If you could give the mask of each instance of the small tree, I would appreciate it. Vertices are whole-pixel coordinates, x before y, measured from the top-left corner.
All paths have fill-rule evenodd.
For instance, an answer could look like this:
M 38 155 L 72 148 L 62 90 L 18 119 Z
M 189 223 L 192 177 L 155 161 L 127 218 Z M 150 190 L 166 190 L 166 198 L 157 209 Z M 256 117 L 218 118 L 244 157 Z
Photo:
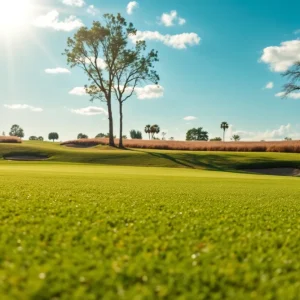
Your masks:
M 220 137 L 217 137 L 210 139 L 210 141 L 222 141 L 222 138 Z
M 53 141 L 54 143 L 54 141 L 59 139 L 59 137 L 58 133 L 54 132 L 51 132 L 50 134 L 49 132 L 48 139 Z
M 151 129 L 151 125 L 149 124 L 147 125 L 146 125 L 144 130 L 147 135 L 148 133 L 149 139 L 150 140 Z
M 95 138 L 105 138 L 106 136 L 106 134 L 102 133 L 98 133 L 100 134 L 97 134 Z
M 162 134 L 162 140 L 163 140 L 167 139 L 164 137 L 168 134 L 165 132 L 160 133 Z
M 29 140 L 37 140 L 39 139 L 35 136 L 31 136 L 30 135 Z
M 77 136 L 77 139 L 87 139 L 88 137 L 88 135 L 81 133 L 80 132 Z
M 241 139 L 242 138 L 238 135 L 237 134 L 233 135 L 231 139 L 234 141 L 240 141 Z
M 130 134 L 131 139 L 142 139 L 142 132 L 141 132 L 137 130 L 132 130 L 131 129 Z
M 174 139 L 174 137 L 170 137 L 169 140 L 173 141 Z
M 25 137 L 24 136 L 24 131 L 19 125 L 15 124 L 11 127 L 11 129 L 9 133 L 10 136 L 15 136 L 21 138 Z
M 122 137 L 123 139 L 127 139 L 127 135 L 123 135 Z
M 186 139 L 187 141 L 191 140 L 204 141 L 208 141 L 208 133 L 207 131 L 203 131 L 203 128 L 201 127 L 197 128 L 193 128 L 187 131 L 186 135 Z
M 286 137 L 283 139 L 286 141 L 292 141 L 292 138 Z
M 223 129 L 223 141 L 225 141 L 225 132 L 229 127 L 229 126 L 227 122 L 222 122 L 220 128 Z
M 44 141 L 44 138 L 41 136 L 40 135 L 37 139 L 40 141 Z
M 2 135 L 3 136 L 5 136 L 5 132 L 3 130 Z
M 153 124 L 150 128 L 151 135 L 152 139 L 155 139 L 155 134 L 158 134 L 160 132 L 160 128 L 156 123 L 154 126 Z M 158 139 L 157 137 L 156 139 Z

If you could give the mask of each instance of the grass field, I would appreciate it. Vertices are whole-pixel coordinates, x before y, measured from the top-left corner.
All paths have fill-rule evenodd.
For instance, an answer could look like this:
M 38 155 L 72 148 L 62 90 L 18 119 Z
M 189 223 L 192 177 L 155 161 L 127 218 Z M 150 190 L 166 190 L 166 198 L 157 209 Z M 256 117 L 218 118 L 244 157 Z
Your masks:
M 46 155 L 50 160 L 42 162 L 13 162 L 0 159 L 0 202 L 0 299 L 289 299 L 299 299 L 300 289 L 300 231 L 299 178 L 236 173 L 245 167 L 300 166 L 299 154 L 264 153 L 200 152 L 144 150 L 113 150 L 102 146 L 86 149 L 67 148 L 55 143 L 33 141 L 20 144 L 0 144 L 0 156 L 15 155 Z
M 178 168 L 159 168 L 93 165 L 47 162 L 2 162 L 0 164 L 1 199 L 0 222 L 0 299 L 299 299 L 300 289 L 300 214 L 299 197 L 300 189 L 299 178 L 238 174 L 227 172 L 208 171 Z
M 300 167 L 300 155 L 296 153 L 283 153 L 265 152 L 261 153 L 253 152 L 222 152 L 212 151 L 208 152 L 194 151 L 164 150 L 136 149 L 123 150 L 113 149 L 106 146 L 98 146 L 90 148 L 72 148 L 59 145 L 59 143 L 32 141 L 26 141 L 21 144 L 0 144 L 0 157 L 14 155 L 40 155 L 49 157 L 49 162 L 89 163 L 107 165 L 134 166 L 171 167 L 190 168 L 216 170 L 237 170 L 250 168 L 285 167 Z

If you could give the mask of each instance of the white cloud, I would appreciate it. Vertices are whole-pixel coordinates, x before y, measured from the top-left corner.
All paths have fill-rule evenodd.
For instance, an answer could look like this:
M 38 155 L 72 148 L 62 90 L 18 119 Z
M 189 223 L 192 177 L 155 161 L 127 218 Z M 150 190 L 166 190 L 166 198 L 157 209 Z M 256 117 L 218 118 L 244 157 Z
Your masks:
M 138 99 L 142 100 L 146 99 L 150 99 L 163 97 L 164 93 L 164 89 L 162 86 L 158 85 L 147 85 L 143 87 L 136 87 L 135 90 L 136 95 Z M 126 89 L 129 91 L 132 89 L 130 88 Z
M 80 19 L 75 16 L 70 16 L 66 18 L 62 21 L 59 21 L 59 12 L 55 10 L 51 10 L 48 14 L 41 16 L 37 17 L 33 24 L 38 27 L 43 28 L 49 28 L 53 29 L 57 31 L 64 31 L 69 32 L 76 29 L 81 27 L 84 26 L 84 25 Z
M 136 35 L 130 35 L 129 38 L 134 42 L 141 40 L 148 40 L 159 41 L 170 47 L 172 47 L 178 49 L 185 49 L 188 47 L 186 46 L 191 46 L 198 45 L 200 42 L 200 37 L 195 33 L 185 33 L 174 35 L 168 35 L 170 34 L 164 35 L 162 34 L 157 31 L 137 31 Z
M 195 116 L 187 116 L 183 118 L 183 119 L 187 121 L 191 121 L 197 119 Z
M 132 1 L 128 3 L 127 8 L 127 14 L 131 15 L 134 11 L 135 10 L 137 9 L 139 5 L 138 2 L 134 1 Z
M 92 106 L 88 106 L 88 107 L 77 109 L 71 109 L 71 112 L 76 114 L 89 116 L 98 115 L 105 114 L 103 115 L 108 115 L 107 111 L 104 108 L 100 107 Z
M 69 74 L 71 73 L 70 70 L 69 70 L 65 68 L 61 68 L 57 67 L 59 68 L 45 69 L 45 73 L 50 74 Z
M 300 93 L 294 92 L 289 93 L 286 97 L 288 98 L 295 99 L 300 99 Z M 285 93 L 284 92 L 280 92 L 274 95 L 277 97 L 281 97 L 285 96 Z
M 63 0 L 63 2 L 62 0 L 63 4 L 70 6 L 83 7 L 85 5 L 85 1 L 83 0 Z
M 135 93 L 138 99 L 142 100 L 146 99 L 150 99 L 163 97 L 164 93 L 164 89 L 162 86 L 158 85 L 147 85 L 143 87 L 136 87 L 135 89 Z M 84 96 L 88 95 L 84 87 L 76 87 L 69 91 L 69 95 Z M 127 93 L 130 93 L 132 91 L 132 87 L 128 87 L 126 90 Z
M 16 104 L 8 105 L 6 104 L 3 106 L 9 109 L 18 110 L 26 110 L 24 109 L 29 110 L 35 112 L 42 112 L 43 110 L 44 109 L 32 106 L 25 104 Z
M 286 124 L 288 125 L 282 125 L 277 129 L 262 131 L 248 131 L 234 130 L 233 126 L 231 125 L 230 125 L 226 135 L 230 137 L 235 134 L 240 135 L 242 140 L 245 141 L 250 141 L 271 140 L 282 140 L 287 136 L 294 139 L 299 139 L 300 137 L 300 132 L 297 132 L 297 130 L 293 129 L 291 124 Z
M 265 89 L 272 89 L 274 87 L 274 83 L 272 82 L 268 82 L 265 87 Z
M 265 63 L 270 65 L 270 69 L 275 72 L 284 72 L 296 62 L 300 60 L 300 40 L 292 40 L 290 41 L 283 42 L 278 46 L 272 46 L 264 48 L 263 53 L 260 60 Z
M 78 96 L 82 96 L 89 95 L 86 92 L 85 87 L 77 87 L 73 88 L 70 92 L 69 90 L 69 94 Z
M 90 5 L 87 9 L 87 13 L 88 13 L 94 16 L 98 14 L 99 12 L 99 11 L 94 5 Z
M 160 16 L 160 21 L 164 26 L 168 27 L 173 26 L 177 23 L 177 24 L 182 25 L 186 23 L 186 20 L 182 18 L 179 17 L 176 10 L 173 10 L 169 12 L 171 13 L 163 13 L 161 17 Z

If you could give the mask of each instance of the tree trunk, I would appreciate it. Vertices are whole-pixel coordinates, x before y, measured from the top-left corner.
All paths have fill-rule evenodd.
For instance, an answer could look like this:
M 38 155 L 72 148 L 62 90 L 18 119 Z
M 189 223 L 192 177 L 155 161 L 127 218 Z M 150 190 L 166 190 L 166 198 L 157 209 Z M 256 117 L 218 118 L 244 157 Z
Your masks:
M 123 115 L 122 106 L 123 104 L 120 100 L 119 103 L 119 110 L 120 122 L 119 139 L 119 148 L 124 148 L 123 143 Z
M 108 110 L 109 127 L 109 146 L 114 147 L 115 147 L 114 139 L 113 128 L 113 118 L 111 104 L 111 94 L 107 102 Z
M 225 129 L 223 129 L 223 142 L 225 142 Z

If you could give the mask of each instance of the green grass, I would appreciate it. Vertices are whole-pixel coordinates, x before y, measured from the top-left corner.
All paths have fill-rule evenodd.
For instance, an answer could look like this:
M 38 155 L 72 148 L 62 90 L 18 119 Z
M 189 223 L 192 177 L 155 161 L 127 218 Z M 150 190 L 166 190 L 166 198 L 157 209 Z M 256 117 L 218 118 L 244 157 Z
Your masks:
M 0 166 L 0 202 L 0 299 L 276 299 L 300 299 L 300 231 L 299 178 L 241 174 L 182 168 L 156 168 L 57 163 L 52 162 L 22 163 L 1 161 Z M 123 164 L 122 155 L 134 155 L 145 158 L 139 165 L 146 164 L 149 159 L 154 166 L 162 161 L 173 166 L 173 160 L 154 156 L 145 152 L 120 152 L 116 150 L 114 154 L 118 164 Z M 67 158 L 69 151 L 88 153 L 92 158 L 103 157 L 112 160 L 111 154 L 98 150 L 58 150 L 58 146 L 53 145 L 54 160 L 63 157 Z M 228 154 L 224 155 L 223 167 L 246 156 L 242 154 Z M 272 154 L 267 159 L 282 161 L 288 157 L 296 160 L 296 156 Z M 250 161 L 263 156 L 251 154 L 247 156 Z M 205 154 L 195 153 L 201 162 L 205 159 Z M 182 155 L 178 152 L 170 155 Z
M 56 162 L 87 163 L 106 165 L 135 166 L 168 167 L 192 168 L 214 170 L 232 170 L 265 167 L 300 167 L 300 154 L 282 153 L 227 152 L 210 152 L 188 151 L 160 150 L 149 150 L 133 149 L 125 150 L 111 149 L 106 146 L 99 146 L 83 149 L 60 146 L 59 143 L 31 141 L 20 144 L 0 144 L 0 157 L 12 154 L 31 154 L 46 155 L 50 157 L 49 162 Z

